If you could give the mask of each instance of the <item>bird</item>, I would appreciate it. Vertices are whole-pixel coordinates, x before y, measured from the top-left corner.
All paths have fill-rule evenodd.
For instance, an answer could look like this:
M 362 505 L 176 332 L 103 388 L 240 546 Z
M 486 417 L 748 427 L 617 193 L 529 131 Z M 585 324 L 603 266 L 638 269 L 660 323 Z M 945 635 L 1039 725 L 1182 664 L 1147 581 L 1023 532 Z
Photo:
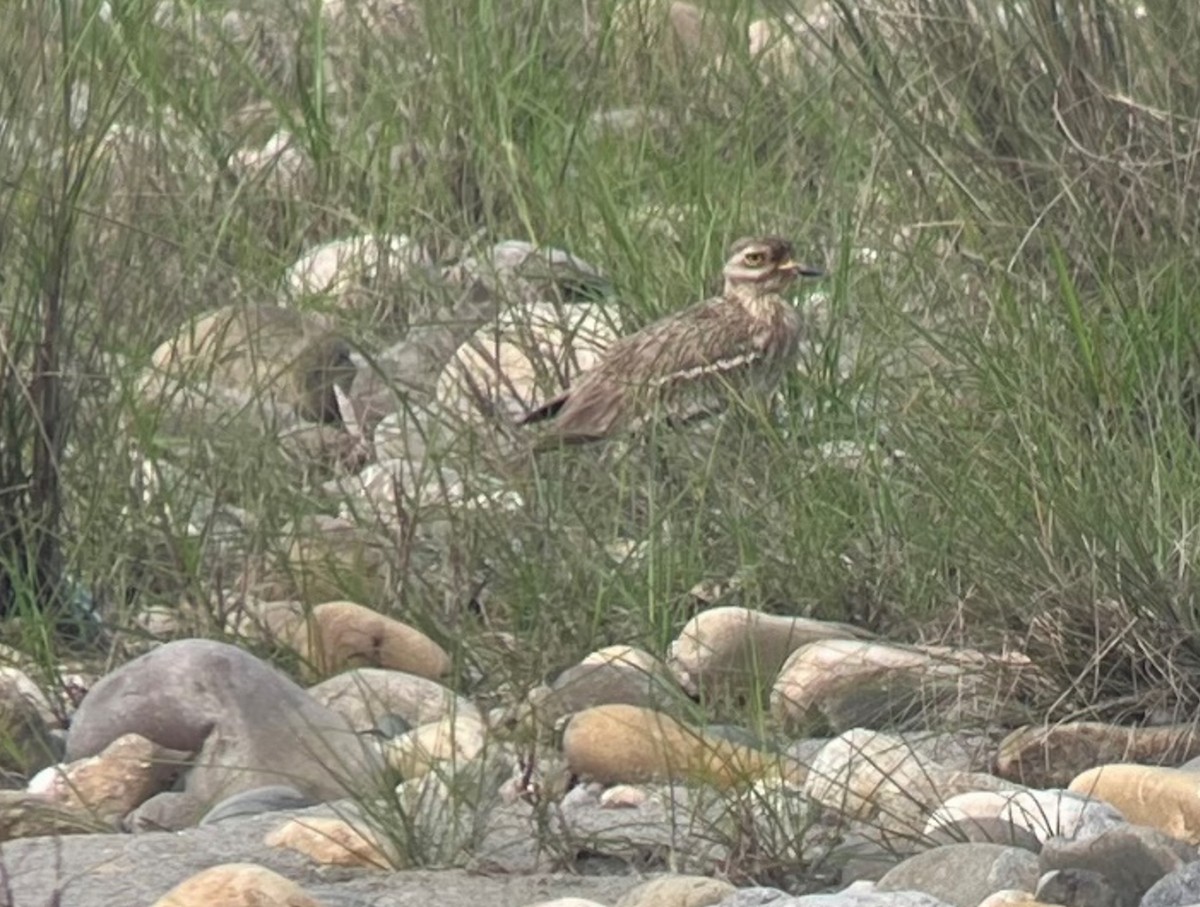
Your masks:
M 660 417 L 674 427 L 718 413 L 744 392 L 771 393 L 795 361 L 803 327 L 799 313 L 780 295 L 799 277 L 823 277 L 822 270 L 797 263 L 792 243 L 776 235 L 738 239 L 730 246 L 723 270 L 724 292 L 662 319 L 616 341 L 572 386 L 518 420 L 523 427 L 545 423 L 546 432 L 534 442 L 535 450 L 600 441 L 641 427 Z

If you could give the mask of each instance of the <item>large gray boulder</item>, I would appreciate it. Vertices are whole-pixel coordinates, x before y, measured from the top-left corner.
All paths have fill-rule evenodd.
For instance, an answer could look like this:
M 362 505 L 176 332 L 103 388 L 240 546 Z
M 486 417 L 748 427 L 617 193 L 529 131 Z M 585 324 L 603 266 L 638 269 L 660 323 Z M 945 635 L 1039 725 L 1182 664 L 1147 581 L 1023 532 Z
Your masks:
M 316 701 L 288 677 L 256 657 L 232 645 L 197 638 L 170 642 L 132 661 L 103 678 L 90 691 L 74 716 L 66 744 L 68 761 L 91 756 L 125 733 L 137 733 L 169 748 L 196 754 L 183 779 L 183 790 L 201 815 L 205 808 L 240 791 L 284 783 L 319 801 L 369 793 L 378 776 L 378 764 L 341 715 Z

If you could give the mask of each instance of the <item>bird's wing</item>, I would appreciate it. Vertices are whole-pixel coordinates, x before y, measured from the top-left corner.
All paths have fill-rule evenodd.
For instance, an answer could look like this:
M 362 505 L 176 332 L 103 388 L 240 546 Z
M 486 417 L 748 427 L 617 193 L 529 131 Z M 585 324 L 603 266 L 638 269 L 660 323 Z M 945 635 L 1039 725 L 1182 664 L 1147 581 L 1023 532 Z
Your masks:
M 748 316 L 744 309 L 720 298 L 708 300 L 653 324 L 614 343 L 597 365 L 579 378 L 575 386 L 523 418 L 523 424 L 554 419 L 554 433 L 560 441 L 590 441 L 609 435 L 618 425 L 651 413 L 657 401 L 666 404 L 671 419 L 683 422 L 720 408 L 719 390 L 740 371 L 765 358 L 771 341 L 770 326 Z M 634 405 L 638 396 L 644 397 L 644 407 Z

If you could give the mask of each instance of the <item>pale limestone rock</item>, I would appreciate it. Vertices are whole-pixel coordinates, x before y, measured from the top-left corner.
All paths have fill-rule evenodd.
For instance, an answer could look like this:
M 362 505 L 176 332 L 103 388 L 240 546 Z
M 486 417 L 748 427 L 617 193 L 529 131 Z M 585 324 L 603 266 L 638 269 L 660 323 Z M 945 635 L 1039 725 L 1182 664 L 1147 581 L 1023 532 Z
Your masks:
M 437 381 L 436 396 L 441 406 L 460 420 L 477 423 L 500 419 L 514 421 L 526 412 L 545 403 L 580 374 L 594 366 L 619 333 L 599 306 L 590 304 L 561 304 L 553 302 L 535 302 L 507 310 L 492 324 L 481 328 L 457 350 Z
M 388 763 L 405 778 L 414 778 L 434 770 L 439 763 L 463 764 L 482 754 L 487 743 L 486 729 L 478 718 L 465 715 L 447 717 L 436 723 L 421 726 L 388 743 L 385 752 Z
M 154 903 L 153 907 L 273 907 L 322 907 L 321 903 L 309 895 L 294 882 L 262 866 L 248 863 L 231 863 L 210 867 L 187 879 Z
M 357 828 L 342 818 L 328 817 L 307 817 L 289 820 L 283 825 L 267 834 L 264 839 L 265 846 L 291 849 L 303 854 L 321 865 L 390 869 L 392 865 L 373 832 L 364 828 Z
M 981 902 L 977 907 L 1041 907 L 1041 902 L 1037 901 L 1033 893 L 1016 889 L 1003 889 L 992 894 Z
M 241 149 L 230 156 L 229 167 L 243 181 L 252 183 L 274 197 L 285 199 L 291 198 L 303 191 L 313 178 L 313 166 L 300 147 L 297 138 L 288 130 L 281 130 L 273 134 L 262 146 Z
M 950 797 L 930 815 L 923 833 L 932 835 L 941 828 L 953 829 L 975 823 L 1002 822 L 1031 833 L 1042 843 L 1052 837 L 1080 837 L 1091 836 L 1126 821 L 1119 811 L 1108 803 L 1076 793 L 1059 790 L 1016 790 L 1012 791 L 973 791 Z
M 923 759 L 908 743 L 881 733 L 857 729 L 842 734 L 824 746 L 809 765 L 805 789 L 808 796 L 830 811 L 851 819 L 859 820 L 885 843 L 895 839 L 911 839 L 924 828 L 927 817 L 949 797 L 964 792 L 1011 789 L 1012 785 L 990 775 L 948 770 L 931 760 Z
M 936 647 L 904 647 L 881 643 L 842 639 L 826 639 L 800 647 L 783 663 L 770 694 L 772 714 L 785 725 L 803 725 L 820 715 L 837 731 L 856 726 L 881 727 L 929 724 L 927 716 L 934 713 L 941 724 L 978 718 L 997 721 L 998 710 L 1022 675 L 1032 677 L 1037 673 L 1028 659 L 1015 653 L 997 657 L 973 651 Z
M 708 907 L 719 903 L 734 893 L 737 889 L 729 882 L 704 876 L 670 875 L 662 878 L 654 879 L 637 886 L 628 892 L 617 902 L 616 907 Z
M 530 721 L 540 727 L 552 727 L 564 717 L 583 709 L 606 704 L 624 704 L 662 709 L 678 698 L 682 693 L 667 667 L 650 653 L 630 646 L 619 645 L 606 647 L 589 654 L 578 664 L 565 670 L 550 684 L 537 687 L 529 693 L 516 718 L 519 725 Z
M 649 798 L 648 793 L 642 788 L 629 785 L 621 784 L 605 789 L 600 797 L 599 804 L 602 808 L 613 809 L 637 808 L 643 805 Z
M 763 687 L 772 682 L 791 653 L 810 642 L 830 638 L 851 638 L 863 636 L 862 632 L 847 625 L 802 618 L 783 617 L 739 607 L 718 607 L 703 611 L 688 622 L 670 647 L 667 663 L 683 688 L 693 695 L 728 688 L 745 691 Z
M 431 679 L 406 672 L 375 668 L 359 668 L 340 673 L 308 689 L 312 697 L 343 715 L 356 731 L 361 732 L 377 727 L 380 720 L 388 716 L 398 716 L 413 728 L 440 721 L 447 717 L 464 717 L 482 720 L 478 708 L 471 702 Z
M 356 373 L 348 344 L 334 332 L 327 318 L 270 306 L 227 306 L 205 315 L 184 326 L 156 349 L 139 381 L 138 395 L 144 403 L 174 414 L 178 428 L 200 424 L 216 416 L 258 419 L 258 424 L 273 428 L 286 427 L 298 418 L 312 422 L 333 422 L 341 419 L 335 388 L 348 393 Z
M 431 257 L 419 244 L 405 234 L 352 236 L 327 242 L 305 252 L 287 271 L 284 278 L 284 291 L 291 299 L 309 295 L 324 295 L 341 299 L 358 285 L 382 281 L 393 271 L 400 273 L 430 264 Z

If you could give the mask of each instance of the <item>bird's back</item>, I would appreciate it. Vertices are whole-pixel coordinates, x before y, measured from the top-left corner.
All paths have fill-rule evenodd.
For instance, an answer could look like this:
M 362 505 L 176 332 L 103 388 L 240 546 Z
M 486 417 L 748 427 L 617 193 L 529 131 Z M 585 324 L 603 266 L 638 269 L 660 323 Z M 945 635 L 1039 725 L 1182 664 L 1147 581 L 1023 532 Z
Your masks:
M 766 294 L 752 298 L 719 297 L 705 301 L 659 321 L 614 343 L 595 367 L 581 377 L 574 387 L 524 419 L 526 423 L 553 419 L 548 444 L 593 441 L 660 416 L 681 423 L 723 409 L 731 396 L 772 390 L 795 358 L 801 326 L 798 313 L 778 295 Z

